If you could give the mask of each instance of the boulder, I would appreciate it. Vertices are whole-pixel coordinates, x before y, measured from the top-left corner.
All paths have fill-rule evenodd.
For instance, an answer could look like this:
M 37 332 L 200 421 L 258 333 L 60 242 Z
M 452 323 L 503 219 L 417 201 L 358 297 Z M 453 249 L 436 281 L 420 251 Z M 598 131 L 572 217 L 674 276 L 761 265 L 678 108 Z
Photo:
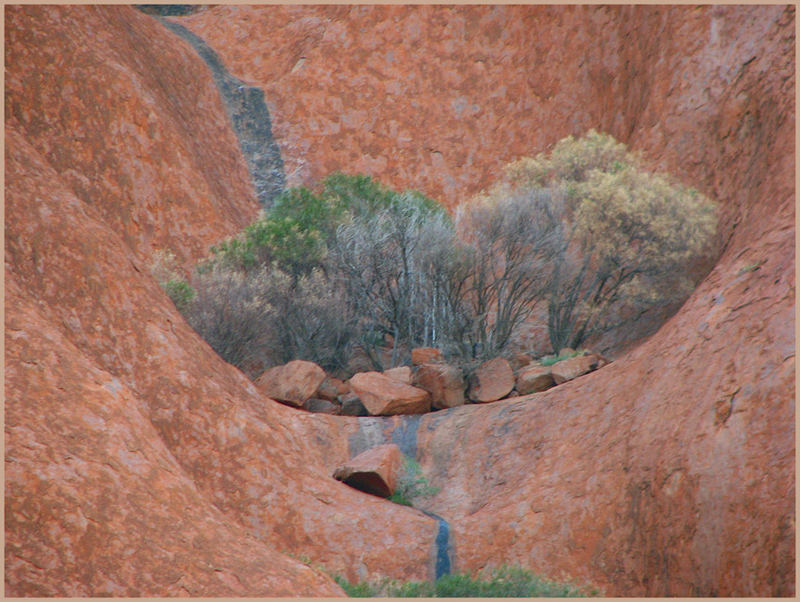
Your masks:
M 517 377 L 515 387 L 519 394 L 524 395 L 543 391 L 555 385 L 552 374 L 551 367 L 544 366 L 534 363 L 521 370 Z
M 527 366 L 532 363 L 533 359 L 531 356 L 525 353 L 516 353 L 508 360 L 514 371 L 520 370 L 522 368 Z
M 351 392 L 348 393 L 337 398 L 341 406 L 340 415 L 353 416 L 368 416 L 369 413 L 357 395 Z
M 419 367 L 414 378 L 414 385 L 430 393 L 432 406 L 437 409 L 445 409 L 459 406 L 466 403 L 465 393 L 466 385 L 461 370 L 455 366 L 437 363 L 426 363 Z
M 353 392 L 358 396 L 370 415 L 418 414 L 430 411 L 430 394 L 422 389 L 396 381 L 381 373 L 375 372 L 356 373 L 349 381 Z
M 309 398 L 303 405 L 304 409 L 316 413 L 323 413 L 336 415 L 340 413 L 341 407 L 340 405 L 330 400 L 318 398 Z
M 402 463 L 403 455 L 398 446 L 394 444 L 384 444 L 367 450 L 336 469 L 333 474 L 334 478 L 364 492 L 384 498 L 391 496 L 395 491 L 399 471 Z
M 443 362 L 443 355 L 440 349 L 427 347 L 428 348 L 418 348 L 412 349 L 411 355 L 412 363 L 413 365 L 418 366 L 427 363 Z
M 327 376 L 320 385 L 316 393 L 316 397 L 334 402 L 340 395 L 344 395 L 349 392 L 349 386 L 341 380 L 331 376 Z
M 410 367 L 406 366 L 400 366 L 384 371 L 383 374 L 388 377 L 404 384 L 411 385 L 412 383 L 412 371 Z
M 314 396 L 321 384 L 325 378 L 325 372 L 321 367 L 312 362 L 301 360 L 293 360 L 284 365 L 274 367 L 265 371 L 255 382 L 259 389 L 267 396 L 280 401 L 299 407 L 303 405 L 305 401 Z
M 576 356 L 557 363 L 550 367 L 554 383 L 558 385 L 583 375 L 597 368 L 598 364 L 598 358 L 591 354 L 588 355 Z
M 495 358 L 481 364 L 472 377 L 468 395 L 470 400 L 481 403 L 499 400 L 508 395 L 515 386 L 514 374 L 509 362 L 503 358 Z

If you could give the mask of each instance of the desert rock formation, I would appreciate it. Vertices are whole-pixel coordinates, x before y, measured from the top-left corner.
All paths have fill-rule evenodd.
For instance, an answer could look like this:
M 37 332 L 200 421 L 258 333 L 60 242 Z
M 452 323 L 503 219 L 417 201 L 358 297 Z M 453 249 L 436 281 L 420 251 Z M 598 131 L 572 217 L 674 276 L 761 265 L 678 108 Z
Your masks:
M 340 588 L 317 565 L 355 580 L 382 574 L 401 579 L 432 577 L 438 569 L 440 522 L 422 513 L 354 490 L 330 477 L 336 467 L 364 450 L 391 441 L 418 460 L 439 492 L 424 509 L 447 519 L 452 570 L 464 571 L 506 562 L 525 565 L 549 577 L 593 583 L 612 595 L 793 596 L 794 576 L 794 301 L 794 9 L 790 7 L 217 7 L 174 19 L 201 36 L 233 76 L 263 89 L 290 183 L 309 182 L 334 170 L 365 171 L 398 188 L 413 186 L 452 205 L 489 183 L 500 164 L 592 127 L 606 131 L 722 204 L 722 256 L 682 309 L 645 343 L 603 369 L 533 396 L 415 416 L 365 417 L 314 415 L 265 399 L 242 373 L 222 361 L 188 326 L 147 270 L 156 249 L 170 248 L 188 270 L 216 242 L 253 220 L 259 207 L 241 151 L 209 69 L 192 47 L 156 20 L 129 7 L 6 6 L 5 593 L 10 596 L 211 596 L 342 595 Z

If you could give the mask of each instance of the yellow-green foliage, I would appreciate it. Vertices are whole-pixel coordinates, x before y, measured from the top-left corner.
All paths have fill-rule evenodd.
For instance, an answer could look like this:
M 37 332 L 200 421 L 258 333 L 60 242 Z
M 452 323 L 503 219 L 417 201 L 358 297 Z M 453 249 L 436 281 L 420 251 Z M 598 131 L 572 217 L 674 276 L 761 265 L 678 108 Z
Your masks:
M 568 137 L 558 142 L 550 153 L 521 159 L 506 166 L 505 179 L 489 191 L 488 197 L 518 196 L 544 190 L 550 191 L 554 211 L 564 223 L 563 256 L 556 264 L 547 295 L 551 344 L 556 350 L 563 346 L 576 347 L 592 333 L 608 327 L 620 315 L 618 310 L 624 306 L 640 309 L 650 305 L 685 298 L 695 283 L 689 280 L 685 266 L 708 250 L 716 227 L 716 211 L 713 203 L 696 190 L 684 186 L 666 174 L 650 174 L 642 168 L 640 160 L 612 137 L 592 130 L 581 138 Z

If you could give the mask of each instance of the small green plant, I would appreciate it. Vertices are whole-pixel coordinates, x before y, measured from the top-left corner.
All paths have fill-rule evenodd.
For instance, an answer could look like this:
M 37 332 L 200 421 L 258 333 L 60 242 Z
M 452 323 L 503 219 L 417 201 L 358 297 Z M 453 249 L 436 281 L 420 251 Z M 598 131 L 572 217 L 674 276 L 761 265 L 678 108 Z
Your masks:
M 561 354 L 555 355 L 549 355 L 542 357 L 539 361 L 541 365 L 546 366 L 551 366 L 561 361 L 583 354 L 582 350 L 577 351 L 569 351 Z
M 434 487 L 429 484 L 426 478 L 422 473 L 421 467 L 417 461 L 407 457 L 404 459 L 398 479 L 398 485 L 393 495 L 388 498 L 391 501 L 402 505 L 413 506 L 413 500 L 418 497 L 427 497 L 435 495 L 439 491 L 439 487 Z
M 507 597 L 578 597 L 595 596 L 599 594 L 598 590 L 591 588 L 587 592 L 571 584 L 554 582 L 536 575 L 529 570 L 518 567 L 503 566 L 499 568 L 482 571 L 474 577 L 468 574 L 453 574 L 445 575 L 433 582 L 402 582 L 385 578 L 367 582 L 352 584 L 340 576 L 333 577 L 350 597 L 474 597 L 484 598 Z
M 179 311 L 186 312 L 197 293 L 181 275 L 176 257 L 170 250 L 157 250 L 154 255 L 150 270 L 161 288 L 166 292 Z
M 173 302 L 178 310 L 182 312 L 187 310 L 191 302 L 196 295 L 196 292 L 187 281 L 178 278 L 167 281 L 163 286 L 164 290 Z
M 762 260 L 757 262 L 745 265 L 738 271 L 737 275 L 742 275 L 746 273 L 753 272 L 760 269 L 761 265 L 767 260 Z

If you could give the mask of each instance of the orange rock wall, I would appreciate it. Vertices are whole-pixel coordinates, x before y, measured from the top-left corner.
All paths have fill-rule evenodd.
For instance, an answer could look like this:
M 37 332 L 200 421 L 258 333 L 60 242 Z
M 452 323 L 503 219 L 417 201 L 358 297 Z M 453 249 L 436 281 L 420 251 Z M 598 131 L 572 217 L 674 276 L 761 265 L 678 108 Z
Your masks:
M 768 168 L 764 162 L 738 166 L 725 181 L 712 177 L 707 165 L 740 158 L 742 142 L 761 119 L 784 119 L 784 106 L 768 106 L 754 88 L 733 90 L 732 85 L 744 77 L 766 80 L 784 104 L 792 95 L 785 74 L 770 74 L 771 57 L 781 54 L 784 70 L 791 64 L 793 41 L 791 27 L 767 41 L 768 32 L 780 22 L 792 22 L 794 13 L 781 7 L 408 6 L 219 6 L 188 17 L 174 18 L 207 40 L 235 75 L 264 89 L 290 182 L 313 182 L 335 170 L 367 173 L 397 188 L 416 187 L 451 206 L 491 183 L 503 163 L 542 151 L 567 134 L 581 135 L 591 127 L 606 131 L 640 151 L 655 168 L 666 169 L 726 204 L 743 201 L 735 197 L 748 170 Z M 765 142 L 750 139 L 750 147 Z
M 694 182 L 725 205 L 723 234 L 731 238 L 719 264 L 683 308 L 649 342 L 601 371 L 535 397 L 450 410 L 415 419 L 418 456 L 440 492 L 429 508 L 450 522 L 457 571 L 505 562 L 523 564 L 547 575 L 590 581 L 617 595 L 790 595 L 794 593 L 794 10 L 781 7 L 617 8 L 573 7 L 220 7 L 181 20 L 209 42 L 235 76 L 264 87 L 288 171 L 294 182 L 311 181 L 335 169 L 366 171 L 397 187 L 415 186 L 452 204 L 488 183 L 500 164 L 593 126 L 605 129 L 644 153 L 646 160 Z M 6 7 L 6 231 L 5 590 L 7 595 L 250 596 L 342 594 L 330 578 L 287 555 L 303 556 L 354 579 L 383 574 L 402 579 L 431 577 L 437 523 L 418 512 L 354 491 L 329 477 L 354 444 L 410 433 L 410 419 L 391 418 L 364 434 L 376 420 L 307 415 L 263 398 L 242 374 L 222 361 L 193 333 L 147 272 L 154 249 L 170 247 L 187 266 L 254 217 L 258 208 L 245 165 L 207 69 L 187 44 L 130 7 Z
M 186 324 L 148 272 L 150 250 L 164 244 L 191 261 L 206 252 L 207 245 L 238 229 L 258 208 L 236 143 L 207 72 L 186 45 L 151 18 L 126 7 L 25 7 L 6 7 L 6 223 L 5 594 L 12 596 L 120 595 L 129 596 L 239 596 L 342 595 L 332 578 L 288 556 L 305 556 L 355 580 L 378 567 L 399 577 L 423 579 L 433 570 L 434 519 L 357 492 L 331 478 L 334 467 L 348 456 L 346 440 L 325 443 L 326 423 L 261 397 L 247 377 L 221 360 Z
M 286 165 L 295 182 L 312 182 L 333 170 L 364 171 L 398 188 L 415 186 L 453 206 L 491 182 L 500 165 L 517 156 L 539 152 L 567 134 L 579 135 L 591 127 L 607 131 L 637 150 L 653 168 L 666 169 L 722 203 L 720 239 L 725 251 L 718 265 L 683 308 L 647 344 L 597 374 L 534 398 L 441 412 L 423 418 L 417 435 L 418 455 L 442 491 L 429 508 L 452 522 L 456 569 L 471 570 L 504 562 L 521 563 L 554 577 L 583 579 L 615 595 L 791 595 L 794 591 L 794 47 L 794 8 L 779 7 L 427 7 L 218 7 L 181 20 L 216 47 L 233 73 L 265 89 Z

